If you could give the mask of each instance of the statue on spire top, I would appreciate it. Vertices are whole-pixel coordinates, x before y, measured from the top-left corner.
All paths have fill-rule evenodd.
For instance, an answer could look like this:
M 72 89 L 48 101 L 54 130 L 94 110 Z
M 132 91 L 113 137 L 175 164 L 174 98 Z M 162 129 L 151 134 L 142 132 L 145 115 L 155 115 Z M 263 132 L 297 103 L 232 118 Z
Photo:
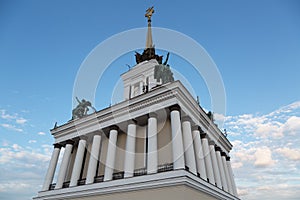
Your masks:
M 154 8 L 152 5 L 152 7 L 147 9 L 146 12 L 145 17 L 149 18 L 148 19 L 148 21 L 151 21 L 151 18 L 154 12 Z

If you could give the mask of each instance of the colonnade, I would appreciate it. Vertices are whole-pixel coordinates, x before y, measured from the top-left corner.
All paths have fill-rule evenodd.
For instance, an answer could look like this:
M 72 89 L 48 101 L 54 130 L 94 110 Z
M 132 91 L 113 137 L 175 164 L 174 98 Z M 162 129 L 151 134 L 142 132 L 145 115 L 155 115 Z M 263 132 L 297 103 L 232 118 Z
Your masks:
M 186 169 L 193 174 L 223 190 L 237 196 L 237 194 L 229 157 L 202 130 L 199 126 L 193 124 L 192 120 L 187 116 L 181 118 L 179 106 L 172 106 L 170 109 L 171 135 L 172 139 L 172 156 L 173 170 Z M 148 114 L 147 139 L 148 145 L 146 167 L 147 174 L 158 173 L 158 157 L 157 124 L 158 116 L 154 113 Z M 126 147 L 124 163 L 124 178 L 133 177 L 135 168 L 136 136 L 137 132 L 137 124 L 135 120 L 129 120 L 127 127 Z M 116 153 L 118 134 L 119 131 L 117 126 L 110 126 L 108 133 L 109 138 L 105 165 L 103 181 L 108 181 L 112 180 L 115 166 Z M 103 136 L 98 132 L 92 136 L 92 143 L 86 176 L 85 184 L 90 184 L 94 183 L 97 171 L 101 148 L 101 141 Z M 76 144 L 78 144 L 74 163 L 72 166 L 69 187 L 77 186 L 81 174 L 86 152 L 88 137 L 82 135 Z M 68 169 L 70 161 L 72 150 L 74 146 L 74 141 L 69 140 L 64 143 L 65 150 L 62 159 L 58 172 L 56 184 L 54 189 L 61 189 L 66 179 Z M 47 191 L 52 184 L 62 145 L 55 143 L 49 166 L 43 186 L 42 191 Z

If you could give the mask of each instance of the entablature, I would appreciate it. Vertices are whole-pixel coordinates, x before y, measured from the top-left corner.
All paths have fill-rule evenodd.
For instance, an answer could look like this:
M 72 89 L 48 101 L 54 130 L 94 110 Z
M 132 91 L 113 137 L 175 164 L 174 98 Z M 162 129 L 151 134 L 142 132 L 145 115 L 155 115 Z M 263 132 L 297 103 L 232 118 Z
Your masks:
M 200 107 L 196 101 L 180 81 L 174 81 L 174 82 L 165 84 L 154 89 L 147 93 L 135 97 L 104 109 L 80 119 L 76 119 L 56 128 L 51 130 L 51 132 L 57 143 L 94 132 L 105 128 L 109 126 L 115 125 L 131 119 L 137 118 L 141 116 L 149 114 L 149 112 L 154 112 L 161 109 L 165 109 L 176 104 L 180 106 L 183 115 L 188 115 L 194 124 L 199 125 L 204 132 L 208 133 L 208 137 L 213 140 L 228 154 L 232 147 L 232 145 L 211 119 L 207 116 L 206 112 Z

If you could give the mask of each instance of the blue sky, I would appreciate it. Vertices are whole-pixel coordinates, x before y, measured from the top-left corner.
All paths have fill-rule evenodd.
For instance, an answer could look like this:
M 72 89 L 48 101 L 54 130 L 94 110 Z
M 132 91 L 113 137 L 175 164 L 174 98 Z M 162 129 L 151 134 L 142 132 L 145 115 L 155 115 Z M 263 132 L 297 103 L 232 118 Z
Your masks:
M 70 119 L 73 99 L 72 94 L 75 78 L 81 64 L 89 53 L 100 43 L 113 35 L 127 30 L 146 26 L 145 9 L 154 4 L 156 10 L 153 19 L 153 26 L 166 28 L 178 31 L 187 35 L 203 46 L 217 65 L 223 80 L 226 91 L 226 116 L 217 116 L 218 119 L 225 119 L 224 127 L 228 130 L 230 139 L 235 146 L 232 153 L 232 162 L 239 191 L 243 199 L 296 199 L 300 189 L 300 151 L 298 138 L 300 131 L 300 78 L 300 3 L 296 0 L 281 0 L 245 1 L 235 0 L 223 1 L 219 0 L 203 1 L 155 0 L 105 1 L 42 1 L 34 0 L 22 1 L 0 0 L 0 119 L 0 199 L 30 199 L 41 187 L 52 149 L 51 145 L 54 141 L 49 132 L 55 122 L 62 124 Z M 134 65 L 134 53 L 128 53 L 112 63 L 98 86 L 95 105 L 97 109 L 103 109 L 111 103 L 111 90 L 119 79 L 119 75 L 127 70 L 126 64 Z M 186 68 L 187 62 L 171 54 L 170 65 L 187 79 L 200 97 L 203 107 L 210 109 L 210 98 L 201 77 L 194 77 L 192 68 Z

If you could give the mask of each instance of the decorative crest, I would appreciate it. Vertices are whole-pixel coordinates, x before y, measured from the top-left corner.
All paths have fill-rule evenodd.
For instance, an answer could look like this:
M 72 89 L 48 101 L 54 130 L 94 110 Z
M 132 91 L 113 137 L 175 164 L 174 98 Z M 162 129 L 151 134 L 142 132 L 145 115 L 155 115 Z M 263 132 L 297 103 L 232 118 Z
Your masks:
M 152 7 L 147 9 L 146 12 L 145 17 L 149 18 L 148 19 L 148 21 L 151 21 L 151 18 L 154 12 L 154 8 L 152 5 Z

